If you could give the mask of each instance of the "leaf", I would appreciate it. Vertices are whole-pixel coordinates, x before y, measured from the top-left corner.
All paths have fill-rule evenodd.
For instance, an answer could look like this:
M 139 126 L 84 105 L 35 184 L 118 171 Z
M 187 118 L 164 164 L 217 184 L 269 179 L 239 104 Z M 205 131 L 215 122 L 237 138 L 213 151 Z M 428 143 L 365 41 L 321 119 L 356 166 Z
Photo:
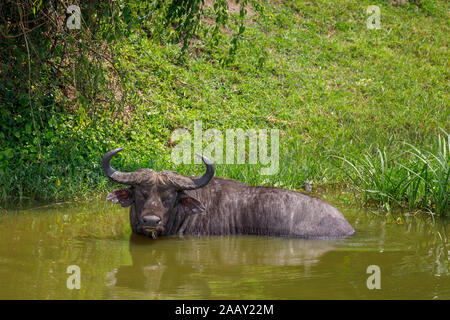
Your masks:
M 25 126 L 26 135 L 27 134 L 31 134 L 32 130 L 32 128 L 31 123 L 27 123 Z
M 10 159 L 14 157 L 14 150 L 11 148 L 9 148 L 5 150 L 1 153 L 8 159 Z

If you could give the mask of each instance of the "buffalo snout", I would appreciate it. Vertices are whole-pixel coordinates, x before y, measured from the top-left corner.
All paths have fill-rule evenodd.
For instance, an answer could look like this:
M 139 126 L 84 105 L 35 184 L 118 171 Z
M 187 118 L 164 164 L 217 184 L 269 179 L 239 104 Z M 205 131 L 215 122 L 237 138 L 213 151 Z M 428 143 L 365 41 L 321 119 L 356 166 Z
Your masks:
M 144 224 L 151 226 L 155 226 L 159 224 L 161 222 L 161 218 L 155 215 L 147 215 L 141 218 L 143 219 Z

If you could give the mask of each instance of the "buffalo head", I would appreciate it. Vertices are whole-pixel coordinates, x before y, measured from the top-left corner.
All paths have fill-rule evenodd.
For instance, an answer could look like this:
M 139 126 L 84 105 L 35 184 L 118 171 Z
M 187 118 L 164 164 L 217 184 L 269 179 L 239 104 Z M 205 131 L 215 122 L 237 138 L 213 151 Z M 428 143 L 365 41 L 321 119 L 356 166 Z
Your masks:
M 200 213 L 204 211 L 205 207 L 201 202 L 185 193 L 186 190 L 192 190 L 200 188 L 208 184 L 214 175 L 214 167 L 211 161 L 205 157 L 198 155 L 202 160 L 206 167 L 206 173 L 202 176 L 198 178 L 187 177 L 171 171 L 163 171 L 159 172 L 149 169 L 142 169 L 132 172 L 121 172 L 112 168 L 110 164 L 111 159 L 114 155 L 123 150 L 123 148 L 119 148 L 108 152 L 103 158 L 102 165 L 105 173 L 112 181 L 131 186 L 128 188 L 118 189 L 108 194 L 107 200 L 125 207 L 131 206 L 130 213 L 130 220 L 133 231 L 140 234 L 151 236 L 155 239 L 158 235 L 165 234 L 167 230 L 174 227 L 186 218 L 187 215 Z

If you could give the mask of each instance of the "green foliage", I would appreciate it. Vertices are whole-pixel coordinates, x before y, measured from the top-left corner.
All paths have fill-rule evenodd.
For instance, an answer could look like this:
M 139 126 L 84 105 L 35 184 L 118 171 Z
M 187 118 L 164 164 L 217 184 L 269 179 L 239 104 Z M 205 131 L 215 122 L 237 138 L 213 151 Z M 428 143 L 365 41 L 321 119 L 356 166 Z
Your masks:
M 381 8 L 381 30 L 366 29 L 366 7 L 375 3 L 368 1 L 315 2 L 217 1 L 212 2 L 192 1 L 80 1 L 82 25 L 80 30 L 69 30 L 65 25 L 68 15 L 62 1 L 3 1 L 0 9 L 0 202 L 86 198 L 110 187 L 100 168 L 100 159 L 107 150 L 120 146 L 126 149 L 113 163 L 124 171 L 143 167 L 176 170 L 183 174 L 199 174 L 202 166 L 175 166 L 170 159 L 170 134 L 177 128 L 193 129 L 194 120 L 203 120 L 204 129 L 269 128 L 280 129 L 280 171 L 275 175 L 266 177 L 259 174 L 261 166 L 241 165 L 218 165 L 218 175 L 231 177 L 255 185 L 273 185 L 299 190 L 307 183 L 317 187 L 357 188 L 371 202 L 440 213 L 444 212 L 448 182 L 439 175 L 447 172 L 432 155 L 439 156 L 433 146 L 440 127 L 449 132 L 448 85 L 448 20 L 443 12 L 448 12 L 448 2 L 429 0 L 403 6 L 391 6 L 385 1 L 374 2 Z M 373 179 L 361 180 L 354 175 L 346 176 L 342 162 L 336 163 L 335 154 L 347 159 L 354 165 L 366 166 L 366 177 L 373 173 Z M 427 165 L 400 141 L 404 141 L 426 156 Z M 380 168 L 382 160 L 389 163 L 389 170 Z M 404 179 L 405 190 L 394 189 Z M 379 190 L 370 195 L 366 190 Z
M 200 1 L 104 1 L 79 3 L 81 18 L 81 29 L 70 29 L 65 26 L 72 13 L 67 13 L 65 1 L 23 1 L 7 1 L 0 3 L 0 107 L 0 183 L 1 187 L 0 200 L 5 201 L 28 198 L 35 199 L 61 199 L 100 188 L 105 182 L 99 169 L 98 162 L 104 152 L 116 143 L 141 145 L 146 148 L 141 158 L 153 157 L 163 148 L 163 143 L 152 136 L 160 133 L 157 128 L 148 130 L 148 121 L 141 122 L 143 114 L 129 104 L 137 99 L 133 92 L 137 83 L 126 80 L 134 77 L 128 71 L 129 60 L 134 58 L 135 52 L 123 53 L 122 44 L 132 37 L 130 43 L 141 38 L 158 38 L 159 42 L 176 43 L 182 40 L 181 50 L 177 50 L 178 58 L 185 54 L 190 39 L 196 35 L 197 26 L 203 14 Z M 214 6 L 217 16 L 216 39 L 220 34 L 218 26 L 225 26 L 227 19 L 227 2 L 217 1 Z M 166 33 L 177 35 L 165 38 Z M 180 24 L 175 29 L 172 24 Z
M 450 135 L 444 132 L 444 136 L 438 135 L 438 142 L 435 151 L 421 150 L 411 144 L 405 143 L 406 151 L 389 159 L 386 152 L 378 149 L 378 158 L 367 155 L 363 158 L 357 156 L 350 160 L 344 157 L 338 157 L 347 165 L 342 166 L 355 185 L 359 188 L 363 196 L 365 203 L 374 202 L 381 205 L 384 210 L 391 211 L 391 207 L 406 206 L 408 210 L 413 211 L 418 208 L 443 216 L 448 216 L 449 207 L 450 148 Z

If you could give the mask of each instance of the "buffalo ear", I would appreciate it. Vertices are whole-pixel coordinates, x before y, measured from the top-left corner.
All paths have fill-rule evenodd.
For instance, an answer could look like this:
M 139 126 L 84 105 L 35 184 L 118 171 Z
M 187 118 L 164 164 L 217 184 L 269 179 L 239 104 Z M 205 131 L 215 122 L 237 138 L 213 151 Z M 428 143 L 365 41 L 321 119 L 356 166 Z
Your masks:
M 205 211 L 205 208 L 203 204 L 199 201 L 198 200 L 183 193 L 181 193 L 179 200 L 179 204 L 185 213 L 190 214 L 194 214 L 201 213 Z
M 133 202 L 134 200 L 132 191 L 129 189 L 118 189 L 113 191 L 107 195 L 106 200 L 112 201 L 112 202 L 116 204 L 120 204 L 122 207 L 126 207 L 130 206 Z

